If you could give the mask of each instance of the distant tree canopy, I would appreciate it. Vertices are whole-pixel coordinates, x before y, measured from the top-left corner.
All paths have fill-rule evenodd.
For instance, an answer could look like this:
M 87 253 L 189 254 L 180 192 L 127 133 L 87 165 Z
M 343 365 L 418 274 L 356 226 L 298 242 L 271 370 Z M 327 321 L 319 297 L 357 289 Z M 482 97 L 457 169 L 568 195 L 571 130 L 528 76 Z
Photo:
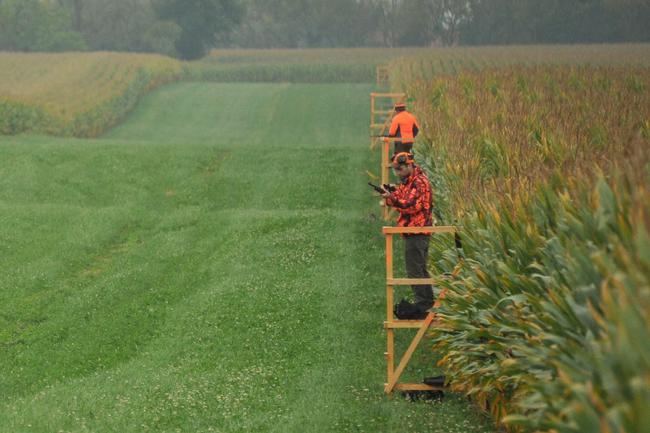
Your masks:
M 472 19 L 464 27 L 460 36 L 460 41 L 469 44 L 555 43 L 650 41 L 650 1 L 646 0 L 547 0 L 541 1 L 523 0 L 471 0 Z
M 17 51 L 50 51 L 85 50 L 87 45 L 82 35 L 72 28 L 68 10 L 49 3 L 36 0 L 0 0 L 0 50 Z
M 199 58 L 212 47 L 286 48 L 311 47 L 459 45 L 551 43 L 573 43 L 650 41 L 650 0 L 260 0 L 0 0 L 0 50 L 19 51 L 117 50 L 122 51 L 156 52 L 188 59 Z
M 160 18 L 177 24 L 181 31 L 175 43 L 177 51 L 182 58 L 190 60 L 200 58 L 211 48 L 219 42 L 227 42 L 232 31 L 240 22 L 244 11 L 243 6 L 239 0 L 153 0 L 154 9 Z

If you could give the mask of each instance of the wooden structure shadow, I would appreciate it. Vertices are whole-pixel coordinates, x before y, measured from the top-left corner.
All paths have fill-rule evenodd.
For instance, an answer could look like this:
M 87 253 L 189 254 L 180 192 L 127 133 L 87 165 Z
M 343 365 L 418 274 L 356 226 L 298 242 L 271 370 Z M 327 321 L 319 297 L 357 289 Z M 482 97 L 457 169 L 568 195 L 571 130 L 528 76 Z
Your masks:
M 442 390 L 442 387 L 436 387 L 420 383 L 400 383 L 399 380 L 417 347 L 428 330 L 436 324 L 435 313 L 430 312 L 424 320 L 399 320 L 394 317 L 393 309 L 394 301 L 394 287 L 415 284 L 435 284 L 440 280 L 435 278 L 422 279 L 394 278 L 393 259 L 393 235 L 421 233 L 435 234 L 442 233 L 455 233 L 458 229 L 454 226 L 431 226 L 429 227 L 383 227 L 383 233 L 386 239 L 386 284 L 387 318 L 384 324 L 387 335 L 387 348 L 385 355 L 387 362 L 387 379 L 384 385 L 384 392 L 391 395 L 393 391 L 431 391 Z M 395 368 L 395 333 L 396 329 L 418 329 L 418 331 Z M 442 291 L 435 302 L 434 307 L 438 306 L 445 295 Z

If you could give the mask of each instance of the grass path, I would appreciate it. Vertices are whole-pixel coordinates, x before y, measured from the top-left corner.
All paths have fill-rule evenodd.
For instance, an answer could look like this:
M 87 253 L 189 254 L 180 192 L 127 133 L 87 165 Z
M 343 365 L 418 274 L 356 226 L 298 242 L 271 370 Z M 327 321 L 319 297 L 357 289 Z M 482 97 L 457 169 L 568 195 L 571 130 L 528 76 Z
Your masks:
M 361 85 L 252 85 L 178 84 L 161 89 L 146 98 L 128 122 L 98 141 L 29 136 L 0 139 L 0 431 L 15 432 L 313 432 L 488 432 L 491 428 L 461 398 L 449 397 L 442 403 L 413 403 L 384 397 L 383 268 L 383 247 L 375 200 L 367 190 L 364 171 L 378 166 L 365 145 L 369 87 Z

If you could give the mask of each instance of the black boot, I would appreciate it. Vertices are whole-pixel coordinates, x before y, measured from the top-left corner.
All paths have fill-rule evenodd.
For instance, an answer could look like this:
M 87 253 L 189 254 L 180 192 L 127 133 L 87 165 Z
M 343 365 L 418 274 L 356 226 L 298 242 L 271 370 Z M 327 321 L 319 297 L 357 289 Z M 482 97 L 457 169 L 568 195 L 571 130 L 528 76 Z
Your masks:
M 445 385 L 445 376 L 440 375 L 442 376 L 439 376 L 427 377 L 423 379 L 423 383 L 430 386 L 437 387 L 444 387 Z
M 399 303 L 395 305 L 394 309 L 394 313 L 397 318 L 401 320 L 420 320 L 422 315 L 419 309 L 415 305 L 408 301 L 403 298 Z

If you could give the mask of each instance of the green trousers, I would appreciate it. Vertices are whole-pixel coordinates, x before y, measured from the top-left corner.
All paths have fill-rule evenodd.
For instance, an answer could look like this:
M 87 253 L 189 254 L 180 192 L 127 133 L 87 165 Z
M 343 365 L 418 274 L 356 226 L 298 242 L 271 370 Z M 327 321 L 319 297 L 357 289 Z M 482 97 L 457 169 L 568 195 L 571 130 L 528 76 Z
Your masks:
M 407 275 L 410 278 L 430 278 L 427 268 L 429 240 L 429 235 L 410 235 L 404 236 L 405 246 L 405 260 Z M 433 291 L 431 285 L 411 285 L 415 300 L 415 304 L 421 312 L 429 310 L 433 304 Z

